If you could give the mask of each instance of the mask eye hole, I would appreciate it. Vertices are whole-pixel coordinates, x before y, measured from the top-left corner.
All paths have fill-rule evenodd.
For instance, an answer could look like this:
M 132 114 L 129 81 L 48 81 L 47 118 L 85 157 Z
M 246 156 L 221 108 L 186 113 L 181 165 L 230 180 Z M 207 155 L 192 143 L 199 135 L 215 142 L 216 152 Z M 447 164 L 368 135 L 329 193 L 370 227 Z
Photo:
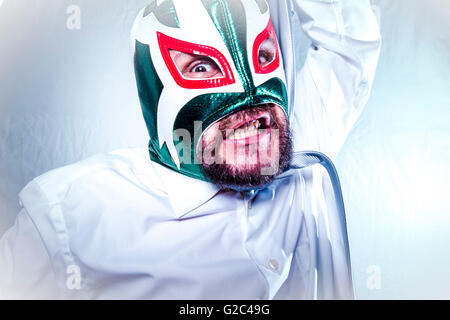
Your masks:
M 276 57 L 276 53 L 277 47 L 274 36 L 272 33 L 267 39 L 262 42 L 259 48 L 258 53 L 258 59 L 259 65 L 263 68 L 265 67 L 274 61 Z
M 274 71 L 278 68 L 280 64 L 280 60 L 276 34 L 271 20 L 269 20 L 267 27 L 258 35 L 255 41 L 253 48 L 253 61 L 255 72 L 258 74 L 265 74 L 270 73 Z
M 206 89 L 220 87 L 234 84 L 235 80 L 230 65 L 224 55 L 216 49 L 208 46 L 188 42 L 173 38 L 157 31 L 158 42 L 163 59 L 170 73 L 177 84 L 181 87 L 187 89 Z
M 187 53 L 181 51 L 170 49 L 170 55 L 173 61 L 184 78 L 189 79 L 202 79 L 223 78 L 224 74 L 218 64 L 211 58 L 206 56 Z

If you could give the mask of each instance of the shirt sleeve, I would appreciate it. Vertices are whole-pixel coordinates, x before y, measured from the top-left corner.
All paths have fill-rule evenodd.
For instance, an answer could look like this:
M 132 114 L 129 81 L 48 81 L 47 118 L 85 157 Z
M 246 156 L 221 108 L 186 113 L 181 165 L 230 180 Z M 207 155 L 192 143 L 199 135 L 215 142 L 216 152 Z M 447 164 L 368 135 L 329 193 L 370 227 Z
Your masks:
M 377 20 L 368 0 L 292 0 L 292 10 L 298 16 L 303 33 L 308 37 L 312 44 L 307 53 L 306 60 L 302 69 L 297 73 L 295 81 L 295 96 L 291 118 L 294 140 L 295 151 L 306 150 L 313 150 L 320 151 L 335 159 L 349 132 L 359 116 L 369 97 L 377 65 L 381 43 L 381 39 Z M 294 41 L 296 30 L 293 30 Z
M 25 209 L 21 209 L 12 228 L 9 229 L 0 240 L 0 298 L 5 299 L 46 299 L 57 298 L 58 289 L 49 255 L 38 231 L 32 220 Z

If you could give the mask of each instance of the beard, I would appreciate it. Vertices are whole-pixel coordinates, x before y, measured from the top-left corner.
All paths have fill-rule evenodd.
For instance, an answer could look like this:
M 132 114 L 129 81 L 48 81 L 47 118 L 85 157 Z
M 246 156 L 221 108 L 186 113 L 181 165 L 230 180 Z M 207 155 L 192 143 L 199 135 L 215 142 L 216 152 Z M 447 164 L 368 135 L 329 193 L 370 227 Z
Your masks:
M 210 149 L 215 161 L 202 161 L 202 170 L 205 177 L 213 183 L 224 189 L 230 189 L 238 191 L 243 191 L 262 188 L 272 182 L 276 176 L 288 169 L 292 156 L 292 152 L 293 146 L 291 133 L 286 115 L 279 112 L 280 108 L 272 104 L 266 104 L 241 111 L 226 118 L 218 123 L 216 135 L 220 137 L 213 140 L 214 142 L 202 140 L 203 146 L 203 151 Z M 260 151 L 265 148 L 260 142 L 249 145 L 243 145 L 239 148 L 233 145 L 235 153 L 233 159 L 240 158 L 244 160 L 238 161 L 229 161 L 226 156 L 218 154 L 216 146 L 222 147 L 224 143 L 226 144 L 229 133 L 234 124 L 250 119 L 256 118 L 263 113 L 266 119 L 270 114 L 270 121 L 263 121 L 263 134 L 270 132 L 268 140 L 269 142 L 261 156 Z M 254 161 L 249 161 L 250 150 L 253 146 L 255 156 Z

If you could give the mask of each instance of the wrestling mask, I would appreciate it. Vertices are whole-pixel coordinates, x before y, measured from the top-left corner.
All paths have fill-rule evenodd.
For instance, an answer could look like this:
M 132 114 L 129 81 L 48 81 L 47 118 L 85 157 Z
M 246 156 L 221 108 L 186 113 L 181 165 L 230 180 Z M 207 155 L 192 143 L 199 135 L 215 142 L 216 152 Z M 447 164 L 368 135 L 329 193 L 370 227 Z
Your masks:
M 153 2 L 139 13 L 133 27 L 132 36 L 134 55 L 135 72 L 139 96 L 144 116 L 150 137 L 149 148 L 151 160 L 187 176 L 203 180 L 208 180 L 202 172 L 196 150 L 202 135 L 208 127 L 230 115 L 248 108 L 268 104 L 277 104 L 288 116 L 288 107 L 285 76 L 282 58 L 267 3 L 263 0 L 167 0 Z M 183 69 L 176 63 L 174 51 L 197 57 L 197 61 L 208 61 L 208 65 L 190 65 L 188 69 Z M 261 50 L 268 38 L 275 42 L 274 50 L 268 55 Z

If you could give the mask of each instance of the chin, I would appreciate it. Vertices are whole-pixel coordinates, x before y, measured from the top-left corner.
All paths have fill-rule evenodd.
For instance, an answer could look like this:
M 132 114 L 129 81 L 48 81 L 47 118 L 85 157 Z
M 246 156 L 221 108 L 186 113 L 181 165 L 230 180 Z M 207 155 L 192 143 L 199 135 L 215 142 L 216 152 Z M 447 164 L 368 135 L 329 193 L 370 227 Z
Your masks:
M 204 134 L 202 138 L 202 166 L 205 177 L 212 182 L 221 187 L 241 191 L 261 188 L 271 183 L 276 176 L 288 169 L 292 154 L 292 139 L 287 118 L 282 108 L 274 104 L 265 104 L 238 112 L 212 125 Z

